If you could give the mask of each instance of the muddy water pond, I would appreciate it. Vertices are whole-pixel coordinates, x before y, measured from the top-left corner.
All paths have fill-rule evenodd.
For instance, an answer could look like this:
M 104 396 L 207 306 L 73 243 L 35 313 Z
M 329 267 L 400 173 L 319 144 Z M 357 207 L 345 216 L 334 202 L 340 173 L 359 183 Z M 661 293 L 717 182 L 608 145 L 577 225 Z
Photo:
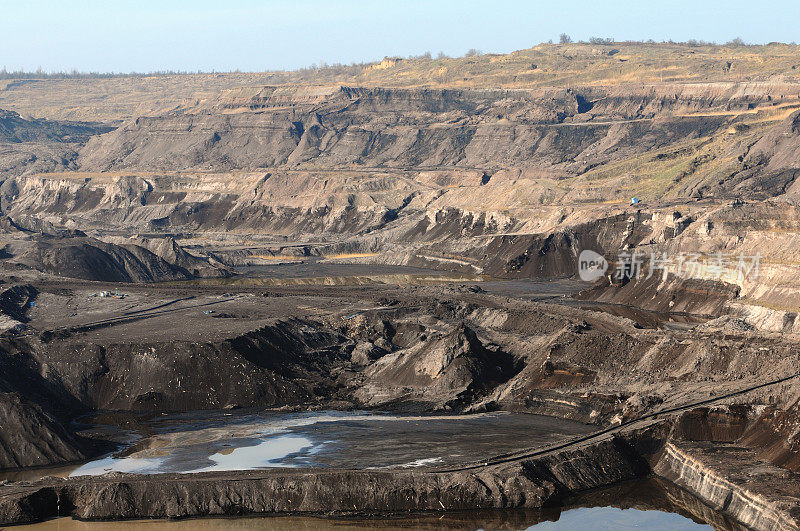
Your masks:
M 492 413 L 464 416 L 416 416 L 360 412 L 325 411 L 296 413 L 278 412 L 203 412 L 133 417 L 129 415 L 102 414 L 90 419 L 91 424 L 84 426 L 83 435 L 119 441 L 121 448 L 115 453 L 75 466 L 0 474 L 0 479 L 29 480 L 46 475 L 77 476 L 122 472 L 145 474 L 244 470 L 281 467 L 407 468 L 475 462 L 500 454 L 565 440 L 589 432 L 591 428 L 579 423 L 543 416 L 508 413 Z
M 83 420 L 83 435 L 119 441 L 119 451 L 82 464 L 59 468 L 7 473 L 0 478 L 13 481 L 30 480 L 47 475 L 74 476 L 99 475 L 115 471 L 142 474 L 243 470 L 280 467 L 321 467 L 406 469 L 429 466 L 444 466 L 480 461 L 496 455 L 564 440 L 590 432 L 591 428 L 575 422 L 541 416 L 500 412 L 466 416 L 421 416 L 352 411 L 283 412 L 209 411 L 175 414 L 139 415 L 105 413 Z M 738 528 L 687 493 L 671 485 L 655 480 L 633 482 L 589 493 L 566 501 L 563 507 L 537 511 L 485 511 L 372 519 L 328 519 L 306 516 L 277 516 L 186 520 L 182 521 L 80 522 L 65 517 L 24 528 L 99 531 L 108 529 L 153 530 L 164 527 L 175 530 L 260 529 L 556 529 L 710 529 L 709 524 L 727 529 Z

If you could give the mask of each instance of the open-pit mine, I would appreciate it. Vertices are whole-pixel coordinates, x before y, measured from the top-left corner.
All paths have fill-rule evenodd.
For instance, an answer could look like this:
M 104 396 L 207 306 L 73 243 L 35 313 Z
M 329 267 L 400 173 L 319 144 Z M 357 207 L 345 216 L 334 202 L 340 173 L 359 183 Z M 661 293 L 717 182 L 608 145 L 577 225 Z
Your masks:
M 101 521 L 142 520 L 141 527 L 217 528 L 235 518 L 240 528 L 524 528 L 558 521 L 577 529 L 602 520 L 665 528 L 799 529 L 800 516 L 800 47 L 578 42 L 460 58 L 391 59 L 361 68 L 277 72 L 0 80 L 0 524 L 45 529 L 106 529 Z

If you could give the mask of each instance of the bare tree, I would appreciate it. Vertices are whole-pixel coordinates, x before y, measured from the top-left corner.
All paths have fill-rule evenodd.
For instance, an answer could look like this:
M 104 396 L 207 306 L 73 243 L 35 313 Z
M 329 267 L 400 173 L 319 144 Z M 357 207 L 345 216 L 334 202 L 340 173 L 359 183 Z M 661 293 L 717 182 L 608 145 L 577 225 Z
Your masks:
M 567 34 L 566 33 L 562 33 L 559 38 L 559 42 L 562 44 L 566 44 L 571 43 L 573 42 L 572 38 Z

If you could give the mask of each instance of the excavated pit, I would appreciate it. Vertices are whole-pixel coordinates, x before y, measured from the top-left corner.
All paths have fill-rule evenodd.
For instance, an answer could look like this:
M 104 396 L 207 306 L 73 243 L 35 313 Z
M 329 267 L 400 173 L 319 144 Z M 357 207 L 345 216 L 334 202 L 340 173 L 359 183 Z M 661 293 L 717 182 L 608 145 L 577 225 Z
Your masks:
M 763 344 L 743 332 L 722 337 L 689 323 L 686 329 L 644 328 L 611 312 L 583 308 L 584 302 L 552 303 L 553 294 L 569 293 L 569 284 L 531 284 L 524 298 L 510 298 L 506 292 L 517 284 L 273 286 L 230 293 L 225 285 L 197 287 L 191 283 L 122 286 L 123 299 L 92 297 L 102 286 L 78 281 L 13 290 L 19 316 L 31 331 L 4 338 L 3 350 L 16 352 L 15 375 L 4 384 L 24 393 L 51 420 L 31 422 L 38 427 L 26 440 L 65 440 L 73 454 L 63 449 L 40 458 L 29 452 L 27 467 L 44 459 L 52 468 L 2 473 L 9 482 L 0 487 L 0 513 L 8 524 L 54 518 L 52 499 L 80 519 L 189 517 L 292 512 L 349 513 L 353 503 L 360 514 L 450 510 L 540 507 L 566 503 L 573 494 L 655 474 L 673 477 L 677 461 L 663 461 L 666 449 L 686 444 L 743 444 L 759 440 L 775 412 L 787 406 L 792 388 L 779 383 L 745 393 L 740 404 L 777 401 L 775 409 L 729 405 L 738 401 L 720 396 L 721 385 L 705 380 L 755 373 L 757 381 L 788 370 L 781 360 L 793 349 L 791 341 L 771 345 L 772 362 L 752 360 Z M 398 418 L 378 436 L 298 427 L 270 436 L 264 432 L 273 422 L 240 408 L 290 408 L 294 413 L 276 413 L 296 419 L 324 413 L 300 413 L 309 410 L 376 408 Z M 782 517 L 792 517 L 780 503 L 758 511 L 716 504 L 711 512 L 752 525 L 767 508 Z M 82 429 L 69 420 L 97 409 L 118 412 L 105 417 L 113 428 Z M 772 438 L 774 450 L 760 459 L 773 459 L 776 479 L 791 483 L 778 467 L 792 462 L 792 450 L 777 451 L 782 437 Z M 445 440 L 451 449 L 462 434 L 470 451 L 456 456 L 438 455 L 435 448 Z M 437 434 L 452 421 L 453 436 L 425 441 L 423 421 Z M 334 413 L 333 430 L 360 421 L 352 413 Z M 83 471 L 110 475 L 57 480 L 42 477 Z M 344 485 L 373 485 L 342 498 L 331 494 Z M 681 475 L 682 487 L 706 499 L 705 488 Z M 392 457 L 368 451 L 376 443 L 400 452 Z M 116 457 L 97 456 L 107 451 L 110 443 L 128 448 Z M 357 455 L 335 450 L 338 440 Z M 501 448 L 494 443 L 499 432 L 509 446 Z M 183 411 L 207 410 L 194 420 Z M 693 376 L 685 367 L 700 364 L 702 370 Z M 699 410 L 691 405 L 711 400 L 713 405 Z M 747 386 L 735 383 L 725 387 L 731 393 Z M 716 477 L 716 464 L 710 463 L 706 476 Z M 37 304 L 24 306 L 26 292 Z M 294 509 L 296 495 L 307 501 Z M 678 408 L 674 414 L 647 416 Z M 533 433 L 549 434 L 535 442 Z M 484 436 L 488 447 L 474 443 Z M 156 500 L 175 500 L 169 507 Z
M 800 130 L 797 74 L 789 69 L 785 46 L 689 49 L 683 45 L 616 44 L 544 46 L 501 57 L 450 59 L 449 83 L 427 68 L 434 64 L 389 60 L 356 76 L 337 77 L 337 73 L 224 74 L 217 76 L 107 79 L 100 99 L 92 80 L 11 81 L 0 90 L 0 465 L 11 482 L 0 484 L 0 523 L 22 523 L 69 515 L 80 520 L 295 514 L 286 522 L 307 522 L 305 513 L 367 516 L 468 510 L 540 510 L 565 505 L 660 507 L 723 528 L 798 528 L 798 159 Z M 230 460 L 267 442 L 250 423 L 243 436 L 202 422 L 251 415 L 313 415 L 364 412 L 490 426 L 497 418 L 525 419 L 503 447 L 439 463 L 436 456 L 409 450 L 401 459 L 372 462 L 302 446 L 312 433 L 294 433 L 292 456 L 281 457 L 302 467 L 179 474 Z M 111 458 L 113 469 L 129 458 L 162 459 L 194 435 L 202 442 L 198 467 L 99 477 L 47 478 L 41 475 Z M 657 275 L 614 275 L 624 253 L 641 253 L 645 270 L 661 258 L 760 256 L 757 275 L 701 264 L 688 271 L 672 265 Z M 657 476 L 671 483 L 651 500 L 618 496 L 627 481 Z M 609 269 L 595 283 L 579 281 L 580 255 L 586 249 L 604 256 Z M 670 68 L 675 79 L 663 81 L 648 54 L 663 45 L 678 58 Z M 480 520 L 488 525 L 521 525 L 527 517 L 512 512 Z M 42 93 L 67 86 L 68 110 L 42 100 Z M 556 435 L 526 442 L 520 434 L 546 425 L 564 428 Z M 619 82 L 607 72 L 627 69 L 640 83 Z M 569 90 L 562 87 L 562 70 L 580 68 Z M 380 437 L 366 437 L 357 447 L 392 446 Z M 100 414 L 108 426 L 85 429 L 81 422 Z M 182 431 L 175 417 L 201 410 Z M 394 464 L 421 463 L 415 468 L 385 468 Z M 26 117 L 35 108 L 50 119 Z M 108 456 L 121 443 L 127 455 Z

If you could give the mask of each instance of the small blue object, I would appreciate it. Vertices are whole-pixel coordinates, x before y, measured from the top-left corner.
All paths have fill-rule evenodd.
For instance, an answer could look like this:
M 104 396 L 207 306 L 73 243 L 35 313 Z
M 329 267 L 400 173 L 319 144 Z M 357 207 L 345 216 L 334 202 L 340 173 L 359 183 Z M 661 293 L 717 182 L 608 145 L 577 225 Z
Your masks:
M 33 307 L 34 307 L 35 302 L 34 304 L 34 302 L 30 302 L 30 306 Z
M 634 198 L 631 199 L 631 203 L 632 205 L 637 204 L 640 202 L 639 198 L 634 197 Z

